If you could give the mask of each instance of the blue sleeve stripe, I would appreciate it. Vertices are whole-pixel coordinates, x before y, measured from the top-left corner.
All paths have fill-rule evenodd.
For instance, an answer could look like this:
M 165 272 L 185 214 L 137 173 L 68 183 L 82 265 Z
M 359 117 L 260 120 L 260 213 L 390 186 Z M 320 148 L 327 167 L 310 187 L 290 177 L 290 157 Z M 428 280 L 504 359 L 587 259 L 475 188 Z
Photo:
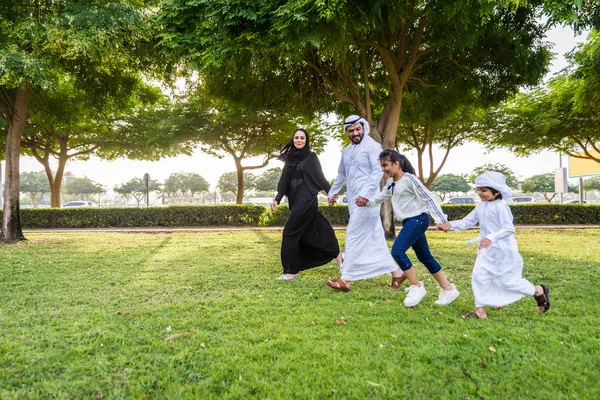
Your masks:
M 435 202 L 428 193 L 428 191 L 424 186 L 421 181 L 417 179 L 417 178 L 410 174 L 406 174 L 405 176 L 409 178 L 416 186 L 419 191 L 423 194 L 440 219 L 440 220 L 444 221 L 446 220 L 444 215 L 439 210 Z

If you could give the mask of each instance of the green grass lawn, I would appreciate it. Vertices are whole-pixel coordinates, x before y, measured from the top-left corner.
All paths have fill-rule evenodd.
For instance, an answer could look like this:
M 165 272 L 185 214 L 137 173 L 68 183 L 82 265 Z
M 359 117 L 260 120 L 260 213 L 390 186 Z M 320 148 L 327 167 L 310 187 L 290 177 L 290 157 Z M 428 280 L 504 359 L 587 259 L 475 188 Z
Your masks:
M 387 288 L 390 279 L 386 276 L 355 283 L 349 293 L 335 292 L 324 284 L 327 277 L 338 274 L 334 263 L 302 273 L 298 281 L 283 282 L 274 280 L 281 272 L 279 257 L 280 231 L 262 231 L 141 234 L 115 233 L 28 233 L 29 241 L 0 248 L 0 398 L 262 398 L 392 398 L 509 399 L 600 398 L 600 230 L 520 230 L 517 235 L 527 278 L 534 283 L 549 283 L 552 307 L 545 315 L 536 311 L 534 298 L 526 298 L 501 310 L 488 310 L 489 321 L 459 319 L 474 308 L 469 281 L 476 249 L 462 244 L 477 233 L 428 233 L 431 249 L 462 294 L 451 306 L 434 306 L 439 291 L 423 266 L 416 263 L 416 271 L 429 293 L 417 308 L 403 308 L 404 291 Z M 339 230 L 338 236 L 342 242 L 345 232 Z

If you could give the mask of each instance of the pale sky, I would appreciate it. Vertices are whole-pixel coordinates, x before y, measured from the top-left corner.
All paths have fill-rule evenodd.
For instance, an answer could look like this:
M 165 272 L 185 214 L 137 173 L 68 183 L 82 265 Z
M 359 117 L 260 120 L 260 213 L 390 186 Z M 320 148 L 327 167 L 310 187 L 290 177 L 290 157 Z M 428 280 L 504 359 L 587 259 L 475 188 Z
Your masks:
M 109 162 L 94 157 L 87 161 L 70 160 L 67 164 L 66 170 L 80 177 L 85 176 L 103 185 L 111 192 L 114 186 L 136 177 L 142 177 L 146 172 L 153 179 L 163 182 L 171 173 L 182 172 L 194 172 L 203 176 L 211 185 L 213 191 L 222 173 L 236 170 L 232 158 L 219 159 L 197 151 L 191 156 L 181 156 L 163 159 L 156 162 L 121 159 Z M 452 149 L 441 174 L 449 173 L 460 174 L 470 173 L 473 169 L 487 163 L 504 163 L 521 179 L 538 174 L 553 172 L 559 165 L 559 154 L 551 152 L 546 152 L 526 158 L 520 158 L 507 151 L 496 151 L 488 153 L 480 144 L 468 143 L 460 147 Z M 577 43 L 585 40 L 585 36 L 575 36 L 570 28 L 555 28 L 548 33 L 548 40 L 556 43 L 553 51 L 555 55 L 549 76 L 558 72 L 566 66 L 564 54 L 576 47 Z M 333 138 L 326 146 L 324 152 L 319 155 L 325 176 L 329 180 L 335 178 L 341 155 L 342 144 Z M 43 170 L 42 166 L 35 159 L 28 157 L 21 157 L 21 172 Z M 416 151 L 404 153 L 416 167 Z M 272 160 L 266 169 L 283 166 L 280 161 Z M 442 155 L 439 150 L 434 157 L 437 165 Z M 247 160 L 242 165 L 253 165 L 252 160 Z M 567 166 L 567 157 L 563 157 L 563 166 Z M 251 171 L 259 173 L 265 169 Z

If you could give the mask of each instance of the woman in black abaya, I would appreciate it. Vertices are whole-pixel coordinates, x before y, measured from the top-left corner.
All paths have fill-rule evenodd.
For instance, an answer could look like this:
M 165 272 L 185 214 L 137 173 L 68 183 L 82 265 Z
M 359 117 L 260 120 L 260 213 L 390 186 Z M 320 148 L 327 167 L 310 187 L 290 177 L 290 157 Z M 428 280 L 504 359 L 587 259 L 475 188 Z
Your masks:
M 323 174 L 319 160 L 315 153 L 310 150 L 308 133 L 303 129 L 297 129 L 289 143 L 283 148 L 279 160 L 286 161 L 278 185 L 278 193 L 270 207 L 274 211 L 285 195 L 289 200 L 290 214 L 283 231 L 281 251 L 281 259 L 283 267 L 283 274 L 277 279 L 284 280 L 296 279 L 300 271 L 323 265 L 337 258 L 338 264 L 342 261 L 338 242 L 331 224 L 318 211 L 317 193 L 322 190 L 328 193 L 330 186 Z

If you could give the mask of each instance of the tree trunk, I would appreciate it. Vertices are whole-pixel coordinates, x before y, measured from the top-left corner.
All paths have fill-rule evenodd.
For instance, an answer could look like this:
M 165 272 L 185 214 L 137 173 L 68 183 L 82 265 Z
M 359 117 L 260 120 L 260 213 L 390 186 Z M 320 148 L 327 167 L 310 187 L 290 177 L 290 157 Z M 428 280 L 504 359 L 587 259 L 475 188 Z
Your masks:
M 395 239 L 396 235 L 395 230 L 395 220 L 391 200 L 386 200 L 388 201 L 383 202 L 380 210 L 380 214 L 386 239 Z
M 21 240 L 25 240 L 22 230 L 20 219 L 20 188 L 19 163 L 21 138 L 27 123 L 27 115 L 31 88 L 26 84 L 16 89 L 15 100 L 10 115 L 8 115 L 8 132 L 6 142 L 6 160 L 4 192 L 3 215 L 1 241 L 8 243 L 13 243 Z
M 67 162 L 69 158 L 66 154 L 66 150 L 65 152 L 61 152 L 59 155 L 58 163 L 56 172 L 54 177 L 52 186 L 51 187 L 52 191 L 51 198 L 51 208 L 57 208 L 61 207 L 61 190 L 65 167 Z
M 554 198 L 555 197 L 557 193 L 553 193 L 551 197 L 548 194 L 548 192 L 543 192 L 543 195 L 545 199 L 546 199 L 548 203 L 551 203 Z
M 244 179 L 243 175 L 244 169 L 241 164 L 241 160 L 236 158 L 235 161 L 237 177 L 237 187 L 236 200 L 236 204 L 241 204 L 243 203 L 244 191 Z
M 50 167 L 48 159 L 47 153 L 45 157 L 35 157 L 43 166 L 50 185 L 50 194 L 51 198 L 50 202 L 51 208 L 61 208 L 61 197 L 62 173 L 60 174 L 61 180 L 55 179 L 55 178 Z M 61 169 L 64 171 L 64 162 Z M 60 169 L 60 160 L 59 162 L 59 171 Z M 58 176 L 58 170 L 56 175 Z
M 392 93 L 391 97 L 388 104 L 388 117 L 383 130 L 382 141 L 382 147 L 385 149 L 395 149 L 396 142 L 396 138 L 401 110 L 401 102 L 403 91 L 401 87 L 398 93 Z M 382 205 L 380 213 L 382 221 L 384 232 L 386 239 L 395 239 L 396 235 L 395 228 L 394 217 L 391 200 L 387 200 Z

